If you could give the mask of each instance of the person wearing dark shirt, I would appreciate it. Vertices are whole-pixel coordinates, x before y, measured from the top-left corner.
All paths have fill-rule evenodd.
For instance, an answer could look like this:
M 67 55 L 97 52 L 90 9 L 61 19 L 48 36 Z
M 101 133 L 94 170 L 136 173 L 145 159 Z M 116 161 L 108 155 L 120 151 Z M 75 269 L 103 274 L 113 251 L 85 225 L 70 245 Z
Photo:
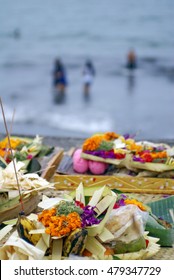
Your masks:
M 67 82 L 65 70 L 64 66 L 60 59 L 56 59 L 55 61 L 53 73 L 53 84 L 58 93 L 64 94 L 65 93 L 66 85 L 67 87 Z
M 127 68 L 131 70 L 135 69 L 137 67 L 136 58 L 135 52 L 132 50 L 130 50 L 127 56 Z

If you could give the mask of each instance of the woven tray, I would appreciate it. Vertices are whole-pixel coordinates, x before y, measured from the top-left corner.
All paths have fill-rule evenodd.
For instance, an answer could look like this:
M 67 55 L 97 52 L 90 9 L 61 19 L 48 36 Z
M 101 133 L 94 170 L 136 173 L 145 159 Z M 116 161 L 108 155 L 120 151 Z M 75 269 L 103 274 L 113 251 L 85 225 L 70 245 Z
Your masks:
M 61 175 L 56 173 L 53 177 L 54 184 L 57 190 L 74 190 L 79 184 L 81 181 L 85 187 L 94 186 L 101 186 L 106 185 L 112 189 L 117 189 L 123 192 L 134 193 L 157 194 L 166 194 L 170 195 L 174 194 L 174 179 L 152 178 L 128 177 L 106 176 L 102 176 L 80 175 Z
M 169 248 L 161 247 L 158 253 L 149 259 L 154 260 L 174 260 L 174 250 L 173 248 Z
M 150 260 L 174 260 L 174 249 L 172 248 L 161 247 L 159 252 L 157 254 L 150 258 Z M 163 194 L 143 194 L 137 193 L 139 194 L 134 194 L 136 198 L 143 202 L 144 203 L 146 203 L 158 200 L 162 198 L 163 196 Z M 63 194 L 70 192 L 67 190 L 61 190 L 57 189 L 58 190 L 45 190 L 41 193 L 46 195 L 49 197 L 58 197 L 56 196 L 62 197 L 65 195 Z M 2 246 L 4 242 L 8 239 L 10 235 L 15 229 L 16 228 L 14 228 L 11 233 L 10 233 L 0 242 L 0 246 Z

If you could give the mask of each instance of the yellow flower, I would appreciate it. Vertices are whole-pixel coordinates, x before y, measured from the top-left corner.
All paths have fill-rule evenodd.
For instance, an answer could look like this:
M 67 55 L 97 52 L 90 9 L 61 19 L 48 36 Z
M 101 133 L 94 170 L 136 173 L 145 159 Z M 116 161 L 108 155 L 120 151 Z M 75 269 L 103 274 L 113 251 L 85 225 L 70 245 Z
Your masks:
M 146 205 L 142 205 L 144 204 L 139 201 L 135 199 L 127 199 L 123 201 L 126 203 L 124 204 L 133 204 L 140 208 L 142 211 L 146 211 L 148 209 L 144 206 Z
M 128 138 L 126 141 L 126 144 L 129 145 L 135 144 L 135 141 L 132 139 Z
M 121 149 L 114 149 L 114 153 L 125 154 L 128 152 L 126 150 L 119 148 Z
M 140 145 L 138 145 L 133 141 L 129 141 L 127 140 L 126 142 L 127 146 L 126 146 L 128 150 L 133 151 L 137 153 L 141 152 L 143 149 L 144 148 Z
M 16 149 L 16 147 L 22 142 L 18 139 L 16 139 L 10 138 L 10 142 L 12 149 Z M 3 149 L 9 148 L 8 138 L 7 137 L 5 138 L 1 141 L 0 142 L 0 148 Z

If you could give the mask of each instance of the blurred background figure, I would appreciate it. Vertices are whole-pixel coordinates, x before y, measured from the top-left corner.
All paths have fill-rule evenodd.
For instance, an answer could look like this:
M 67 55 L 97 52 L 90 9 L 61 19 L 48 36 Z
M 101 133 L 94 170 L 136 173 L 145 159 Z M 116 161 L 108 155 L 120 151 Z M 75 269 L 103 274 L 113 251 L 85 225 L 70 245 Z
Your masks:
M 53 81 L 55 97 L 55 101 L 59 101 L 63 99 L 65 94 L 67 84 L 67 80 L 65 68 L 61 60 L 57 58 L 56 58 L 54 63 L 53 76 Z
M 67 82 L 65 70 L 65 68 L 61 60 L 60 59 L 56 59 L 54 65 L 53 75 L 54 85 L 58 92 L 63 93 L 64 93 L 66 88 Z
M 40 1 L 33 0 L 27 1 L 20 0 L 16 1 L 7 0 L 1 1 L 0 16 L 1 21 L 0 28 L 0 91 L 6 113 L 7 120 L 10 124 L 14 108 L 16 112 L 12 134 L 31 135 L 35 134 L 52 136 L 87 137 L 96 132 L 115 131 L 120 134 L 141 132 L 139 138 L 146 139 L 174 139 L 174 120 L 173 115 L 174 93 L 174 0 L 161 1 L 157 0 L 149 1 L 126 0 L 122 1 L 109 0 L 112 9 L 108 9 L 108 1 L 102 1 L 99 9 L 97 0 L 91 1 L 72 0 L 73 5 L 67 6 L 67 1 Z M 83 94 L 84 82 L 85 78 L 81 75 L 87 58 L 92 60 L 96 72 L 88 95 Z M 55 59 L 60 57 L 65 67 L 67 84 L 63 82 L 63 91 L 67 91 L 62 97 L 54 94 L 56 85 L 59 89 L 60 80 L 53 72 L 53 66 L 56 70 Z M 127 67 L 127 56 L 130 49 L 134 50 L 134 62 L 136 57 L 136 69 L 130 71 Z M 4 133 L 4 123 L 1 115 L 0 122 L 0 130 Z M 129 13 L 125 13 L 125 8 L 131 6 Z M 130 68 L 135 67 L 135 63 L 128 64 Z M 153 108 L 158 100 L 158 110 Z M 39 104 L 36 111 L 34 104 Z M 57 102 L 54 101 L 54 96 L 57 96 Z M 42 2 L 42 9 L 39 7 Z
M 131 70 L 134 70 L 137 66 L 136 55 L 133 49 L 132 49 L 128 52 L 127 57 L 127 68 Z
M 82 71 L 83 79 L 83 89 L 84 95 L 88 95 L 90 91 L 91 85 L 92 85 L 95 74 L 95 70 L 93 64 L 91 60 L 87 60 L 84 66 L 83 73 Z
M 13 31 L 13 35 L 15 39 L 19 39 L 21 37 L 21 33 L 19 29 L 17 28 Z

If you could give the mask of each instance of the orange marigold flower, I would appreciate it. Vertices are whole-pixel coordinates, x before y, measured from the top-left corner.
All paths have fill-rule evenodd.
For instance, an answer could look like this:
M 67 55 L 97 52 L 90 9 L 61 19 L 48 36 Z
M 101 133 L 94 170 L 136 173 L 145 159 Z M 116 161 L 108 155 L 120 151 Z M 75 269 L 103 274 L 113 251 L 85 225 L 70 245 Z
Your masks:
M 50 234 L 52 236 L 56 236 L 60 237 L 69 234 L 71 231 L 81 227 L 81 220 L 79 214 L 75 212 L 70 213 L 66 216 L 64 215 L 56 216 L 56 210 L 57 209 L 53 208 L 48 210 L 43 210 L 43 212 L 42 213 L 38 215 L 38 220 L 43 223 L 43 224 L 46 228 L 45 232 L 48 234 Z
M 43 210 L 41 214 L 38 214 L 38 221 L 40 221 L 44 226 L 48 226 L 51 220 L 52 216 L 55 216 L 56 214 L 56 208 L 52 208 L 52 209 Z
M 6 156 L 10 154 L 10 151 L 9 151 L 5 149 L 0 149 L 0 155 L 3 159 L 5 156 L 6 154 Z
M 120 135 L 115 133 L 116 132 L 108 132 L 104 134 L 104 139 L 110 141 L 117 139 Z
M 104 138 L 103 139 L 103 135 L 94 135 L 96 136 L 92 136 L 91 138 L 86 139 L 84 143 L 83 144 L 83 151 L 87 150 L 90 151 L 94 151 L 98 149 L 101 143 Z
M 167 158 L 167 152 L 165 151 L 161 151 L 163 152 L 152 152 L 151 155 L 153 159 L 160 158 Z

